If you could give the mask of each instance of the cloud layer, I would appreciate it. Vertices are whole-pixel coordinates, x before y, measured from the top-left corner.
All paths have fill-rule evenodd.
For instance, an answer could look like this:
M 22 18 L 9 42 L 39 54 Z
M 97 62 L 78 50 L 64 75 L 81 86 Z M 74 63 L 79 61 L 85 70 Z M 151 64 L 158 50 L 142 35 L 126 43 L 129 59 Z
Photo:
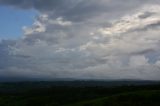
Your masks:
M 21 39 L 14 40 L 4 40 L 0 41 L 0 54 L 1 58 L 0 63 L 0 78 L 13 78 L 36 79 L 48 79 L 65 78 L 88 79 L 136 79 L 159 80 L 160 70 L 160 28 L 160 2 L 157 0 L 126 0 L 78 0 L 14 0 L 0 0 L 0 5 L 10 6 L 14 9 L 34 9 L 39 12 L 39 16 L 35 17 L 35 21 L 31 27 L 23 27 L 24 34 Z

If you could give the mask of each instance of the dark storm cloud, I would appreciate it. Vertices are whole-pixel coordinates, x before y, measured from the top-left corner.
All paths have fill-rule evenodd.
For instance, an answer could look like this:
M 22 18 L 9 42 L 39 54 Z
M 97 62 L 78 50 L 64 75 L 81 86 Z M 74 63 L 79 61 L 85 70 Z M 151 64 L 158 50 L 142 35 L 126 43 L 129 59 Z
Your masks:
M 34 8 L 40 10 L 51 10 L 53 8 L 58 8 L 64 5 L 65 5 L 66 1 L 69 1 L 67 0 L 63 1 L 65 0 L 0 0 L 0 3 L 4 5 L 10 5 L 16 7 L 18 7 L 24 9 L 30 9 Z
M 130 53 L 133 55 L 146 55 L 150 53 L 156 52 L 156 50 L 152 49 L 145 49 L 147 50 L 143 50 L 135 52 L 136 53 Z
M 141 19 L 146 18 L 147 18 L 153 15 L 155 13 L 150 12 L 146 12 L 141 15 L 139 15 L 139 18 L 143 18 Z
M 133 8 L 137 8 L 145 3 L 152 2 L 150 3 L 155 3 L 159 2 L 157 0 L 150 2 L 152 1 L 148 0 L 126 0 L 91 0 L 0 0 L 0 4 L 3 5 L 7 5 L 23 9 L 34 9 L 39 11 L 43 13 L 47 13 L 52 14 L 52 17 L 57 17 L 61 16 L 69 20 L 76 21 L 81 21 L 85 19 L 89 19 L 90 17 L 94 17 L 98 15 L 102 15 L 102 13 L 111 17 L 114 17 L 121 16 L 123 12 L 124 13 L 133 9 Z

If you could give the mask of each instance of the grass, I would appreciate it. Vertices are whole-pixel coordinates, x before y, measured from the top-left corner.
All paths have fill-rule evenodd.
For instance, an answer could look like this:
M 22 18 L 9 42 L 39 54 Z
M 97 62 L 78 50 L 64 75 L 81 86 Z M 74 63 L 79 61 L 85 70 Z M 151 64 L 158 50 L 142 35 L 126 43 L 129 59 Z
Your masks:
M 68 106 L 160 106 L 160 90 L 154 90 L 152 91 L 140 91 L 136 92 L 124 93 L 111 96 L 97 99 L 88 101 L 85 101 L 69 105 L 65 105 Z
M 9 83 L 5 84 L 1 84 L 0 89 L 0 106 L 160 106 L 160 84 L 154 85 L 147 85 L 133 86 L 129 85 L 121 86 L 114 86 L 110 87 L 106 86 L 86 86 L 82 84 L 81 86 L 76 86 L 72 83 L 69 87 L 68 85 L 63 83 L 64 86 L 57 86 L 49 83 L 39 83 L 36 85 L 37 83 L 25 83 L 19 84 L 15 83 Z M 59 82 L 55 84 L 60 84 Z M 99 84 L 98 82 L 97 85 Z

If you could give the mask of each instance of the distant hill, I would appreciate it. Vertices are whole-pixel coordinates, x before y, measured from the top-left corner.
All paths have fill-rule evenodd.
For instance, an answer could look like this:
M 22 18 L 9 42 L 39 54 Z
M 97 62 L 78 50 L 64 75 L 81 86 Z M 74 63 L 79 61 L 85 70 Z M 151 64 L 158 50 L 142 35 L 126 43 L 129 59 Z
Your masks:
M 84 86 L 107 86 L 109 87 L 114 86 L 118 86 L 129 85 L 127 86 L 134 85 L 149 85 L 160 84 L 160 81 L 156 81 L 142 80 L 106 80 L 108 81 L 104 80 L 59 80 L 55 81 L 21 81 L 9 82 L 11 81 L 4 82 L 0 82 L 0 86 L 14 85 L 17 86 L 15 85 L 24 86 L 35 86 L 40 87 L 41 85 L 41 87 L 45 86 L 43 87 L 50 86 L 71 86 L 75 87 Z

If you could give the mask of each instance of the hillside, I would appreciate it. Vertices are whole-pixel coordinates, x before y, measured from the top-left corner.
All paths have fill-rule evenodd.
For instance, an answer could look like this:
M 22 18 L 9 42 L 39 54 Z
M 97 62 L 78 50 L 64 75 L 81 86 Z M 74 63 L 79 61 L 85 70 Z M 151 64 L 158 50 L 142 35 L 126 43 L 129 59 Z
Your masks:
M 12 83 L 1 83 L 0 86 L 0 106 L 126 106 L 160 106 L 160 85 L 158 82 L 154 83 L 147 84 L 143 82 L 142 85 L 136 83 L 134 84 L 130 82 L 125 83 L 121 82 L 121 87 L 118 83 L 120 82 L 105 82 L 94 82 L 88 81 L 90 82 L 78 81 L 70 82 L 66 81 L 68 82 L 34 82 Z M 141 104 L 146 104 L 144 105 Z
M 81 102 L 70 105 L 66 105 L 69 106 L 160 106 L 160 90 L 156 90 L 158 91 L 140 91 L 138 92 L 124 93 L 116 95 L 103 98 L 96 99 L 94 100 Z

